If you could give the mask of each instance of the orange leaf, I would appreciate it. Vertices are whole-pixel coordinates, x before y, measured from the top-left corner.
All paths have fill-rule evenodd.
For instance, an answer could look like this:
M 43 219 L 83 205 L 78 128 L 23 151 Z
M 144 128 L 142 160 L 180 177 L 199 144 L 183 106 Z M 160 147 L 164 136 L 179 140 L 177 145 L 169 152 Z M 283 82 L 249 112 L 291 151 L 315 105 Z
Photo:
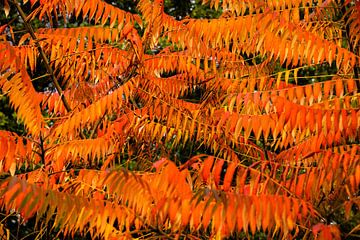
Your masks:
M 255 135 L 257 141 L 259 141 L 259 140 L 261 136 L 262 132 L 260 120 L 261 116 L 253 116 L 252 119 L 252 128 Z
M 234 173 L 236 169 L 237 164 L 232 162 L 230 163 L 229 163 L 227 168 L 226 171 L 224 179 L 223 189 L 224 191 L 228 191 L 229 190 L 233 179 Z
M 313 193 L 313 191 L 317 191 L 316 185 L 317 187 L 317 185 L 315 181 L 317 180 L 315 178 L 316 176 L 314 171 L 311 171 L 308 178 L 306 185 L 306 188 L 305 193 L 306 199 L 308 199 L 310 200 Z
M 214 161 L 214 157 L 212 156 L 210 156 L 206 158 L 203 164 L 203 168 L 201 174 L 203 181 L 207 183 L 208 184 L 209 184 L 209 180 L 208 182 L 210 175 L 211 171 Z
M 250 207 L 250 211 L 248 212 L 249 216 L 250 229 L 253 234 L 255 234 L 256 230 L 256 219 L 257 217 L 255 213 L 256 213 L 255 210 L 255 206 L 254 202 L 253 202 Z M 257 196 L 256 196 L 251 200 L 256 201 Z
M 310 105 L 312 104 L 313 94 L 313 90 L 311 85 L 306 85 L 305 88 L 306 97 L 310 104 Z
M 221 174 L 223 169 L 224 160 L 222 159 L 218 159 L 215 164 L 215 166 L 213 172 L 215 183 L 217 187 L 220 183 L 221 178 Z
M 352 128 L 353 132 L 356 132 L 357 130 L 357 125 L 358 119 L 357 114 L 355 110 L 351 110 L 351 130 Z
M 354 79 L 350 79 L 348 80 L 347 81 L 347 89 L 349 93 L 353 93 L 355 89 L 356 85 L 355 81 Z
M 313 110 L 309 110 L 308 113 L 307 117 L 308 115 L 307 121 L 309 125 L 310 130 L 313 131 L 315 130 L 315 114 Z
M 182 226 L 186 226 L 189 222 L 189 220 L 191 213 L 191 209 L 190 200 L 188 199 L 184 200 L 182 200 L 181 205 L 181 214 Z
M 246 181 L 249 171 L 247 168 L 245 171 L 241 172 L 239 170 L 238 174 L 240 177 L 239 176 L 239 181 L 237 183 L 238 188 L 241 194 L 246 194 L 245 191 L 245 185 Z
M 221 204 L 217 205 L 215 205 L 215 211 L 213 215 L 212 224 L 215 231 L 216 232 L 218 232 L 222 227 L 224 221 L 223 218 L 223 205 Z
M 204 207 L 204 202 L 201 202 L 197 204 L 193 210 L 191 216 L 191 221 L 194 228 L 196 229 L 200 226 L 201 220 L 202 215 Z
M 261 174 L 257 173 L 252 174 L 251 178 L 251 184 L 252 186 L 251 193 L 249 194 L 256 195 L 259 191 L 258 187 L 261 179 Z
M 228 228 L 228 229 L 231 234 L 234 230 L 236 221 L 235 216 L 236 213 L 235 200 L 232 194 L 228 196 L 229 197 L 227 206 L 226 211 L 226 221 Z
M 271 216 L 271 205 L 266 196 L 262 196 L 260 200 L 262 203 L 262 226 L 263 230 L 265 230 L 270 226 Z
M 303 191 L 305 176 L 306 178 L 306 174 L 302 174 L 297 177 L 297 181 L 296 185 L 295 194 L 300 197 L 301 197 Z
M 313 92 L 314 97 L 316 101 L 320 101 L 322 93 L 321 92 L 321 83 L 315 83 L 313 87 L 314 87 Z
M 336 79 L 336 85 L 335 83 L 336 91 L 336 95 L 339 97 L 343 96 L 344 90 L 343 83 L 342 79 L 338 79 L 337 81 Z
M 207 228 L 210 222 L 212 216 L 213 208 L 215 204 L 214 202 L 210 202 L 207 206 L 206 204 L 205 207 L 203 211 L 202 222 L 202 224 L 205 230 Z
M 324 88 L 323 86 L 324 92 L 325 99 L 326 98 L 328 98 L 330 94 L 330 93 L 332 90 L 332 81 L 328 81 L 324 82 Z
M 322 122 L 323 118 L 322 111 L 320 110 L 315 110 L 316 112 L 316 119 L 317 129 L 317 133 L 321 132 L 322 130 Z

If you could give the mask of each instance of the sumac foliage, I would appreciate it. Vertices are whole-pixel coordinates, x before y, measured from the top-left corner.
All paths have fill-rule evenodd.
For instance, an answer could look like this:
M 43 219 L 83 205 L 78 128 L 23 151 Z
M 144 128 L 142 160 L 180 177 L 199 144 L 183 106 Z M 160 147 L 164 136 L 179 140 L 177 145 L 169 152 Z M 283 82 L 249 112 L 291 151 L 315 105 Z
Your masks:
M 130 13 L 102 0 L 73 0 L 25 1 L 2 0 L 2 8 L 9 17 L 8 23 L 1 23 L 0 58 L 0 90 L 8 99 L 18 118 L 25 125 L 25 133 L 21 135 L 5 130 L 0 131 L 0 168 L 1 180 L 0 205 L 4 214 L 16 214 L 19 224 L 31 223 L 38 232 L 46 231 L 48 236 L 70 237 L 79 236 L 106 239 L 141 237 L 207 238 L 246 237 L 335 239 L 355 237 L 359 229 L 360 141 L 359 74 L 360 4 L 358 0 L 347 1 L 329 0 L 324 1 L 296 0 L 263 1 L 203 0 L 204 4 L 223 12 L 218 19 L 177 19 L 165 13 L 163 0 L 138 0 L 136 11 Z M 16 13 L 24 27 L 23 31 L 12 31 L 11 18 Z M 4 218 L 0 227 L 0 235 L 11 237 L 11 230 Z M 326 68 L 333 71 L 323 73 Z

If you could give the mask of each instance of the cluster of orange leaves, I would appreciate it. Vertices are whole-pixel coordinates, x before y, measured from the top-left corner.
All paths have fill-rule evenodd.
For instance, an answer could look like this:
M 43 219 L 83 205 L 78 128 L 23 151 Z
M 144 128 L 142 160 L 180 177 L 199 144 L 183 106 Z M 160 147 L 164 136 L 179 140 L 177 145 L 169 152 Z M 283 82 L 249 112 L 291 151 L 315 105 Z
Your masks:
M 218 10 L 221 3 L 224 11 L 219 19 L 186 19 L 178 21 L 164 12 L 164 1 L 138 0 L 139 15 L 126 12 L 100 0 L 21 1 L 33 7 L 28 20 L 37 18 L 43 21 L 66 21 L 69 16 L 91 23 L 87 27 L 65 28 L 43 28 L 35 30 L 35 37 L 24 33 L 16 43 L 8 41 L 10 26 L 0 26 L 0 89 L 7 97 L 26 129 L 24 136 L 0 130 L 0 169 L 1 181 L 0 206 L 7 211 L 18 211 L 24 221 L 35 216 L 41 227 L 51 222 L 63 235 L 85 234 L 106 239 L 130 238 L 146 231 L 164 236 L 214 237 L 245 236 L 262 232 L 271 237 L 293 238 L 299 236 L 323 239 L 338 239 L 352 234 L 357 228 L 341 233 L 341 222 L 355 218 L 360 205 L 359 193 L 360 177 L 360 103 L 358 70 L 360 62 L 359 56 L 360 6 L 358 2 L 292 0 L 274 1 L 240 1 L 220 0 L 203 1 Z M 337 74 L 324 81 L 303 85 L 299 70 L 326 63 L 337 67 Z M 62 92 L 55 91 L 52 81 L 46 91 L 36 91 L 33 82 L 46 80 L 47 75 L 32 79 L 46 63 L 38 49 L 44 52 L 55 78 L 60 84 Z M 136 162 L 136 172 L 119 168 L 125 163 Z M 339 9 L 345 9 L 344 18 L 336 22 Z M 184 152 L 181 164 L 174 152 Z M 4 9 L 7 15 L 11 5 L 5 0 Z M 162 48 L 160 41 L 166 41 L 170 46 Z M 346 36 L 348 48 L 341 44 Z

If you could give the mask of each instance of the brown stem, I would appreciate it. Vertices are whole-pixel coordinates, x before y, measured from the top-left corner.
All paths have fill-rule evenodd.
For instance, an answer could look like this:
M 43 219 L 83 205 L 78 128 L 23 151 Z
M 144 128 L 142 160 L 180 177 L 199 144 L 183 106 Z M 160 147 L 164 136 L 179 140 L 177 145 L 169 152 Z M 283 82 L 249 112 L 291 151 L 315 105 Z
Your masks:
M 45 153 L 46 151 L 44 147 L 44 140 L 41 132 L 40 134 L 40 147 L 41 153 L 40 151 L 40 156 L 42 163 L 43 164 L 45 165 L 46 164 L 45 159 Z
M 47 58 L 44 51 L 39 43 L 39 41 L 35 34 L 34 30 L 32 26 L 28 21 L 26 15 L 19 4 L 15 1 L 11 1 L 12 3 L 16 8 L 20 16 L 24 22 L 25 27 L 34 41 L 37 48 L 40 54 L 40 56 L 44 63 L 46 69 L 49 74 L 54 85 L 56 89 L 60 96 L 61 100 L 62 101 L 67 112 L 71 112 L 72 110 L 65 96 L 59 83 L 56 78 Z M 87 137 L 80 130 L 80 134 L 81 138 L 85 139 Z
M 47 71 L 50 75 L 52 82 L 53 82 L 56 89 L 61 97 L 61 99 L 64 105 L 66 110 L 71 113 L 71 108 L 64 95 L 59 83 L 55 77 L 55 76 L 52 69 L 49 64 L 48 60 L 42 48 L 39 43 L 31 24 L 28 23 L 26 14 L 24 12 L 20 6 L 16 1 L 12 1 L 12 2 L 16 8 L 24 22 L 24 24 L 31 37 L 35 42 L 35 44 L 37 48 L 44 63 L 45 67 Z

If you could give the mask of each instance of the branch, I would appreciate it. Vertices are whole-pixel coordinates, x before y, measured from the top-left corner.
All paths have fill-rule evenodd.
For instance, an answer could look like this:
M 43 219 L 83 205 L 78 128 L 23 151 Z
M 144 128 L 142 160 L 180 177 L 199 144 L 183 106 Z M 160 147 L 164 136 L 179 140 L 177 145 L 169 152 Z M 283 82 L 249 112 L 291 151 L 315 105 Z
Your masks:
M 14 5 L 19 13 L 24 22 L 24 24 L 31 37 L 35 42 L 35 44 L 37 48 L 44 63 L 45 67 L 47 71 L 50 75 L 51 79 L 54 84 L 56 89 L 61 97 L 61 99 L 67 111 L 70 112 L 72 111 L 70 106 L 65 97 L 57 79 L 56 79 L 52 69 L 49 64 L 48 60 L 44 52 L 39 43 L 39 41 L 36 36 L 31 24 L 28 23 L 27 18 L 27 17 L 22 9 L 16 1 L 11 1 Z
M 27 17 L 26 15 L 19 4 L 15 1 L 11 1 L 11 2 L 16 8 L 21 17 L 24 22 L 25 27 L 29 33 L 31 37 L 35 42 L 35 44 L 40 54 L 40 56 L 44 63 L 46 69 L 49 74 L 54 85 L 56 89 L 60 96 L 61 100 L 62 101 L 67 112 L 71 112 L 72 110 L 67 100 L 64 95 L 60 85 L 56 78 L 47 58 L 44 51 L 43 50 L 39 43 L 39 41 L 35 34 L 34 30 L 31 24 L 27 21 Z M 84 134 L 80 131 L 80 135 L 82 139 L 86 138 Z

